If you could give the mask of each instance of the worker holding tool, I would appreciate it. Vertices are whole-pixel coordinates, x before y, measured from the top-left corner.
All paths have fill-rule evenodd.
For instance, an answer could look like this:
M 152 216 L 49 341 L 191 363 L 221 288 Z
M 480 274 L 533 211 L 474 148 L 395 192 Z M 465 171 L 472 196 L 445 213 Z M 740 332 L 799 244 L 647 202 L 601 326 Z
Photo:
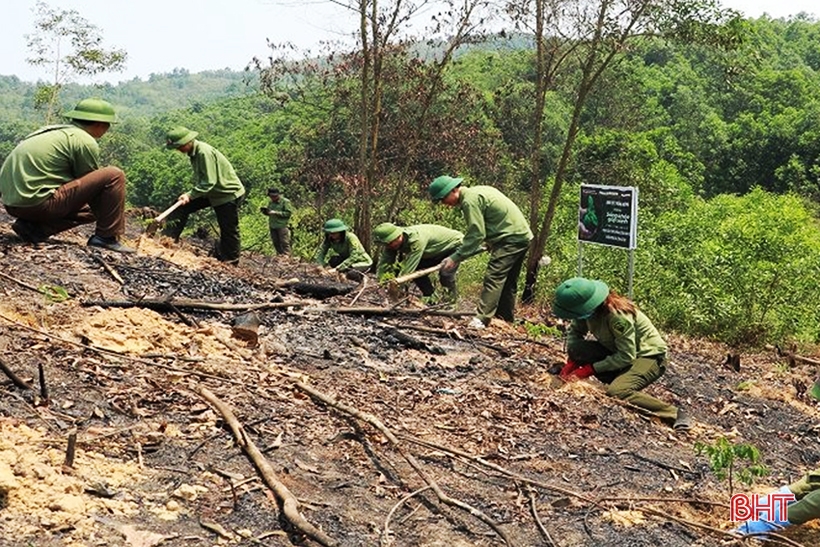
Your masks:
M 784 495 L 779 497 L 786 499 L 786 520 L 780 518 L 781 499 L 767 496 L 760 500 L 759 506 L 763 506 L 768 502 L 771 509 L 762 515 L 758 512 L 757 519 L 745 521 L 737 528 L 733 532 L 738 535 L 745 536 L 773 533 L 778 533 L 784 528 L 794 525 L 799 525 L 820 518 L 820 468 L 808 473 L 799 480 L 787 486 L 782 487 L 773 493 Z
M 178 241 L 191 213 L 211 206 L 215 213 L 220 231 L 220 239 L 216 255 L 217 259 L 223 262 L 235 264 L 239 261 L 241 244 L 240 239 L 238 210 L 245 196 L 245 188 L 228 159 L 214 147 L 197 139 L 198 133 L 181 126 L 170 129 L 166 136 L 166 148 L 178 150 L 189 157 L 193 171 L 193 190 L 179 196 L 178 201 L 182 205 L 169 216 L 163 234 Z
M 119 242 L 125 228 L 124 214 L 126 178 L 122 170 L 114 166 L 100 167 L 99 146 L 97 142 L 117 119 L 111 103 L 94 98 L 81 100 L 74 109 L 63 115 L 72 123 L 43 127 L 27 136 L 8 155 L 0 169 L 0 193 L 7 212 L 16 219 L 12 226 L 13 231 L 25 242 L 36 245 L 43 243 L 52 235 L 89 223 L 96 223 L 95 232 L 88 241 L 87 245 L 131 254 L 136 250 Z
M 330 273 L 353 271 L 364 273 L 368 271 L 372 265 L 372 259 L 364 248 L 359 239 L 342 220 L 334 218 L 326 221 L 323 227 L 324 237 L 322 244 L 314 256 L 314 262 L 324 266 L 330 266 Z
M 269 217 L 269 227 L 271 239 L 277 254 L 290 255 L 290 233 L 288 224 L 293 212 L 293 207 L 290 200 L 282 196 L 277 188 L 269 188 L 267 192 L 270 201 L 268 205 L 260 208 L 260 212 Z
M 567 335 L 568 361 L 560 373 L 561 378 L 568 381 L 594 376 L 607 386 L 606 395 L 623 400 L 650 413 L 671 424 L 677 430 L 687 430 L 692 427 L 687 412 L 640 391 L 664 375 L 667 359 L 667 344 L 649 319 L 632 301 L 612 290 L 602 281 L 576 277 L 562 282 L 555 291 L 552 312 L 559 318 L 572 320 Z M 589 332 L 595 340 L 585 339 Z
M 463 233 L 442 226 L 431 224 L 423 224 L 401 227 L 391 223 L 381 223 L 374 229 L 373 236 L 376 241 L 384 245 L 378 264 L 377 277 L 380 281 L 384 280 L 392 269 L 396 277 L 406 275 L 421 269 L 425 269 L 442 263 L 444 259 L 452 255 L 463 242 Z M 458 264 L 456 267 L 446 272 L 439 270 L 440 285 L 447 291 L 447 299 L 451 304 L 456 302 L 457 292 L 455 276 Z M 434 299 L 435 288 L 428 274 L 412 280 L 427 300 Z M 395 267 L 400 263 L 400 268 Z
M 524 216 L 518 207 L 500 191 L 489 186 L 462 187 L 462 177 L 439 176 L 429 186 L 428 191 L 433 201 L 461 209 L 467 228 L 463 242 L 454 253 L 442 262 L 442 272 L 454 271 L 460 262 L 477 252 L 484 242 L 490 251 L 490 257 L 484 277 L 482 290 L 476 316 L 468 324 L 469 328 L 482 329 L 488 325 L 494 316 L 508 322 L 513 322 L 518 279 L 528 247 L 533 235 Z

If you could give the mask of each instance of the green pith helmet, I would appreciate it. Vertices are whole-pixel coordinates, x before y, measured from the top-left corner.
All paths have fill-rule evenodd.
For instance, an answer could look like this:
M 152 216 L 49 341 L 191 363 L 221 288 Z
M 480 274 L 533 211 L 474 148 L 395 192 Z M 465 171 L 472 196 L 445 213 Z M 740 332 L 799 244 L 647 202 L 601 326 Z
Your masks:
M 556 289 L 552 309 L 553 314 L 562 319 L 573 319 L 586 318 L 599 306 L 604 302 L 609 293 L 609 288 L 606 283 L 598 280 L 591 280 L 580 277 L 575 277 L 562 282 Z
M 435 178 L 429 186 L 428 191 L 433 201 L 440 201 L 450 193 L 453 189 L 461 184 L 464 178 L 460 177 L 452 177 L 445 175 Z
M 326 233 L 333 233 L 347 231 L 348 228 L 342 220 L 335 218 L 326 221 L 323 227 L 323 231 Z
M 116 117 L 114 109 L 112 105 L 106 101 L 100 99 L 90 98 L 81 100 L 74 109 L 64 114 L 64 117 L 71 119 L 78 120 L 97 122 L 116 123 Z
M 373 231 L 373 235 L 376 241 L 383 244 L 388 244 L 392 242 L 396 239 L 401 236 L 402 232 L 401 228 L 392 223 L 387 222 L 377 225 Z
M 197 137 L 198 133 L 190 130 L 182 126 L 177 126 L 168 131 L 166 135 L 166 147 L 174 149 L 178 148 L 188 143 Z

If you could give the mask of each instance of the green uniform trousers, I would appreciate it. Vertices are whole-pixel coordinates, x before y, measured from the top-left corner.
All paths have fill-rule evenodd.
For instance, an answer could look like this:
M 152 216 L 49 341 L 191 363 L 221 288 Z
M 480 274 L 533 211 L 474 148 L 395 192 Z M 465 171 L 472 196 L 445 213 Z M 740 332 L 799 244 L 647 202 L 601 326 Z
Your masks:
M 674 422 L 677 417 L 677 408 L 654 397 L 640 391 L 654 382 L 664 374 L 665 368 L 663 359 L 660 355 L 657 359 L 651 356 L 633 359 L 632 366 L 621 370 L 596 373 L 596 378 L 607 385 L 606 395 L 626 401 L 635 406 L 643 409 L 665 421 Z M 579 364 L 592 364 L 603 359 L 610 354 L 609 350 L 596 341 L 587 340 L 580 343 L 569 352 L 569 358 Z
M 483 281 L 483 286 L 477 311 L 477 316 L 487 325 L 494 316 L 509 322 L 514 321 L 514 313 L 518 279 L 529 244 L 528 242 L 506 243 L 500 242 L 493 246 Z
M 797 482 L 789 485 L 789 489 L 794 493 L 797 501 L 788 506 L 788 519 L 791 524 L 802 524 L 814 519 L 820 518 L 820 468 L 810 472 Z

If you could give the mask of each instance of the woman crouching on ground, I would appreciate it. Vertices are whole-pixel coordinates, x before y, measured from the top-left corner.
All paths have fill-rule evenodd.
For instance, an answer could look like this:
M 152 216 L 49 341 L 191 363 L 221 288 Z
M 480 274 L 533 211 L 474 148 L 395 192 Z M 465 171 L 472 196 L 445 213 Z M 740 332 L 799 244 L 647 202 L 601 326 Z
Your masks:
M 562 282 L 555 291 L 553 313 L 559 318 L 572 320 L 568 332 L 568 361 L 559 375 L 566 380 L 594 376 L 607 386 L 607 395 L 626 401 L 671 424 L 677 430 L 689 430 L 692 422 L 683 410 L 640 391 L 664 375 L 667 358 L 667 345 L 656 328 L 631 300 L 613 291 L 602 281 L 576 277 Z M 585 339 L 589 332 L 595 340 Z

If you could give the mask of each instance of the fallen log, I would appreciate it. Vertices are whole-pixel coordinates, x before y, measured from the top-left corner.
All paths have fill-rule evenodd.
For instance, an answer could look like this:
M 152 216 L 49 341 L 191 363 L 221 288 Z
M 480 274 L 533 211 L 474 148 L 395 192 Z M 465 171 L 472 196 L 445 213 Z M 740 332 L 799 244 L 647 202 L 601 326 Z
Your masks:
M 248 436 L 230 408 L 206 388 L 201 387 L 198 394 L 216 408 L 222 415 L 236 439 L 238 445 L 245 451 L 277 498 L 283 515 L 296 529 L 306 536 L 327 547 L 335 547 L 339 545 L 337 541 L 312 525 L 299 512 L 299 502 L 282 482 L 278 480 L 272 467 L 265 457 Z
M 385 323 L 385 325 L 391 326 L 397 328 L 405 328 L 447 337 L 451 339 L 466 340 L 473 344 L 493 350 L 505 357 L 512 355 L 512 352 L 506 348 L 486 342 L 479 337 L 467 332 L 461 333 L 454 329 L 445 329 L 406 324 L 396 325 L 392 325 Z
M 416 309 L 406 308 L 396 308 L 392 307 L 388 308 L 380 307 L 339 307 L 337 308 L 327 308 L 318 311 L 325 311 L 345 314 L 366 315 L 431 315 L 451 317 L 465 317 L 475 315 L 475 312 L 462 312 L 425 308 Z
M 81 303 L 84 307 L 97 306 L 107 308 L 121 308 L 142 307 L 162 311 L 173 311 L 174 306 L 178 309 L 193 309 L 223 311 L 246 311 L 270 309 L 277 309 L 306 306 L 305 302 L 298 301 L 282 302 L 271 302 L 251 304 L 243 304 L 205 301 L 190 299 L 176 298 L 174 299 L 144 299 L 136 301 L 128 300 L 86 300 Z
M 393 337 L 398 343 L 407 348 L 423 351 L 437 355 L 445 355 L 446 351 L 439 346 L 433 344 L 429 344 L 420 339 L 403 332 L 397 327 L 382 323 L 380 325 L 388 335 Z

